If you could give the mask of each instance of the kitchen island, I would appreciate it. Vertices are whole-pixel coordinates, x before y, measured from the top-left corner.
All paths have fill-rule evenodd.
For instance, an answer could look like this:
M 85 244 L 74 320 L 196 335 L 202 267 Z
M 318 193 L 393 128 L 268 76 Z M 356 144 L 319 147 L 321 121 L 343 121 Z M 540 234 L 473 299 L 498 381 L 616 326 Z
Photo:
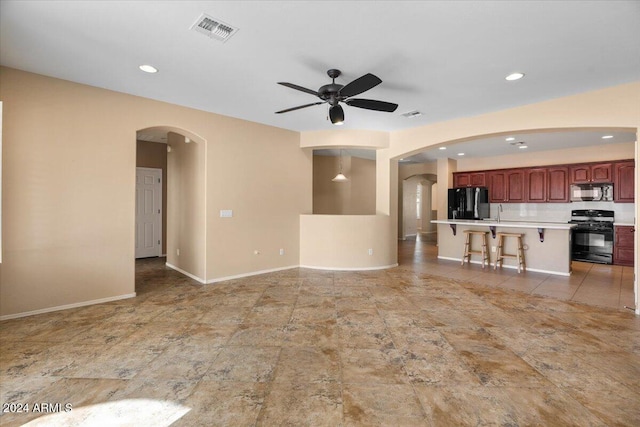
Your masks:
M 568 276 L 571 272 L 571 230 L 576 224 L 552 222 L 526 222 L 489 219 L 483 220 L 476 220 L 451 219 L 447 220 L 436 220 L 430 221 L 438 226 L 438 258 L 452 260 L 461 261 L 464 252 L 465 230 L 488 231 L 489 256 L 492 268 L 495 261 L 497 241 L 496 235 L 500 232 L 519 233 L 523 235 L 523 241 L 526 264 L 526 270 Z M 516 239 L 507 239 L 504 249 L 505 253 L 516 253 Z M 515 260 L 505 259 L 503 268 L 516 268 Z M 472 256 L 471 263 L 481 263 L 480 256 Z M 481 244 L 477 240 L 472 242 L 473 249 L 480 249 Z

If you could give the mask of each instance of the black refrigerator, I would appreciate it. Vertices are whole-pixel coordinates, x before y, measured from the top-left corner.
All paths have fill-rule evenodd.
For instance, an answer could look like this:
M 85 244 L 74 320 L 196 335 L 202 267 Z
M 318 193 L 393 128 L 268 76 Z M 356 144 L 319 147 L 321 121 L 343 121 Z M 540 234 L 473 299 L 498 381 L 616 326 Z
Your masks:
M 488 189 L 484 187 L 468 187 L 464 188 L 448 189 L 448 219 L 478 219 L 489 218 L 489 212 Z

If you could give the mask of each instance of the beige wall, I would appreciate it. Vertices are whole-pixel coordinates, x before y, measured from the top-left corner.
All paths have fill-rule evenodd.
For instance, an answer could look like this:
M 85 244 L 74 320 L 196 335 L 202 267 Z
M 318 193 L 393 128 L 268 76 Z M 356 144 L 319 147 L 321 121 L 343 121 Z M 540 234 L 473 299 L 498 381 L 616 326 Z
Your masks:
M 190 274 L 203 274 L 209 280 L 299 264 L 299 214 L 311 212 L 312 163 L 310 150 L 301 150 L 298 133 L 142 98 L 91 87 L 2 67 L 0 71 L 0 98 L 4 103 L 3 190 L 3 258 L 0 273 L 0 316 L 12 316 L 60 307 L 132 296 L 134 292 L 134 236 L 136 145 L 136 131 L 154 126 L 170 126 L 177 132 L 194 139 L 201 138 L 207 171 L 202 202 L 190 214 L 205 217 L 204 228 L 197 230 L 207 244 Z M 234 218 L 219 218 L 219 209 L 234 209 Z M 286 249 L 285 255 L 279 255 L 279 248 Z M 261 255 L 254 255 L 253 249 L 260 249 Z
M 140 140 L 136 142 L 136 166 L 141 167 L 161 169 L 162 171 L 162 214 L 162 253 L 166 255 L 167 217 L 167 144 Z
M 361 159 L 363 158 L 351 157 L 351 206 L 349 213 L 355 215 L 362 215 L 375 214 L 376 210 L 376 164 L 375 160 Z
M 206 158 L 205 145 L 204 141 L 186 143 L 184 136 L 169 131 L 167 143 L 172 148 L 167 157 L 168 169 L 168 207 L 167 264 L 188 274 L 202 282 L 206 282 L 206 273 L 205 269 L 206 259 L 206 219 L 205 164 Z
M 375 215 L 376 191 L 376 165 L 375 161 L 345 155 L 341 157 L 313 155 L 313 214 L 340 215 Z M 342 170 L 344 175 L 350 180 L 346 182 L 333 182 L 332 180 L 340 170 L 340 162 L 342 162 Z
M 342 163 L 342 170 L 344 175 L 351 178 L 352 174 L 351 162 L 352 156 L 342 156 L 342 160 L 338 157 L 313 155 L 313 213 L 333 215 L 347 214 L 351 203 L 351 181 L 345 182 L 333 182 L 332 180 L 338 172 L 340 167 L 340 160 Z M 375 186 L 375 174 L 372 181 Z
M 387 132 L 363 130 L 343 130 L 337 129 L 335 130 L 309 131 L 301 134 L 300 147 L 305 148 L 328 147 L 339 147 L 343 148 L 354 147 L 360 148 L 383 149 L 389 147 L 389 140 L 390 134 Z
M 300 150 L 300 133 L 266 126 L 240 120 L 230 120 L 223 125 L 217 126 L 207 146 L 207 229 L 207 276 L 209 282 L 251 273 L 291 267 L 299 265 L 299 214 L 312 212 L 312 150 Z M 220 210 L 233 210 L 233 218 L 220 218 Z M 279 254 L 280 249 L 284 249 L 284 255 Z
M 390 227 L 391 217 L 384 215 L 300 215 L 300 227 L 301 233 L 300 266 L 323 269 L 352 270 L 361 270 L 386 268 L 397 264 L 397 246 L 389 245 L 390 240 L 395 240 L 395 236 Z

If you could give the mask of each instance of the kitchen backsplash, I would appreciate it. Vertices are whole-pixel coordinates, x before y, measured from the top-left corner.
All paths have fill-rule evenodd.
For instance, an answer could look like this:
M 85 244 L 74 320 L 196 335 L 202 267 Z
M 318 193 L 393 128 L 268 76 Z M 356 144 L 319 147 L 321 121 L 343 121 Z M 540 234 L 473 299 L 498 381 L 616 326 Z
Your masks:
M 583 209 L 614 210 L 615 223 L 634 223 L 635 211 L 633 203 L 593 202 L 574 202 L 570 203 L 503 203 L 500 218 L 504 220 L 524 221 L 557 222 L 568 222 L 571 218 L 571 210 Z M 499 204 L 495 203 L 490 203 L 490 218 L 496 218 Z

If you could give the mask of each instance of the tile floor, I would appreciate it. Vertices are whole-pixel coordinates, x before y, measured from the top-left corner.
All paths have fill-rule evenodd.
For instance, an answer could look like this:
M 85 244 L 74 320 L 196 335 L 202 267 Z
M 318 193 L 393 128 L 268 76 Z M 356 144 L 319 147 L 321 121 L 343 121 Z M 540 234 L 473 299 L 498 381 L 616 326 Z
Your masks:
M 1 425 L 28 425 L 245 426 L 329 426 L 576 425 L 640 425 L 640 319 L 628 310 L 617 308 L 623 297 L 620 289 L 614 308 L 584 304 L 584 298 L 600 306 L 601 297 L 593 297 L 589 283 L 625 281 L 625 272 L 612 274 L 588 267 L 577 269 L 582 279 L 560 280 L 554 292 L 555 278 L 507 271 L 480 273 L 480 267 L 437 261 L 428 242 L 400 242 L 400 267 L 374 272 L 331 272 L 296 269 L 204 286 L 164 267 L 162 258 L 137 261 L 137 298 L 0 322 L 0 377 Z M 72 404 L 71 412 L 63 412 L 64 404 Z
M 572 273 L 569 277 L 533 272 L 519 273 L 514 269 L 493 270 L 493 267 L 482 269 L 480 264 L 466 264 L 462 267 L 459 262 L 437 259 L 437 248 L 434 235 L 422 235 L 399 243 L 399 259 L 401 264 L 411 264 L 416 272 L 423 272 L 429 274 L 468 281 L 483 286 L 516 290 L 530 294 L 548 296 L 559 299 L 603 307 L 616 308 L 635 307 L 633 283 L 633 267 L 627 267 L 579 262 L 572 262 Z M 471 260 L 480 260 L 480 255 L 474 255 Z

